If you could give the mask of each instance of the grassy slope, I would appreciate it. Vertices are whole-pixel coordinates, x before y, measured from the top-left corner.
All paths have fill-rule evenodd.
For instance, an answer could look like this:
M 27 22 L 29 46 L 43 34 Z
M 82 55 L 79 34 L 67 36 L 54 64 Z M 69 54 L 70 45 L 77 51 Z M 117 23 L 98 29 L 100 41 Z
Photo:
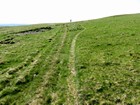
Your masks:
M 140 14 L 134 14 L 136 15 L 117 16 L 100 19 L 68 24 L 66 26 L 62 24 L 56 25 L 50 25 L 54 29 L 34 34 L 23 35 L 9 34 L 12 33 L 36 28 L 49 26 L 45 24 L 41 25 L 26 26 L 18 27 L 8 27 L 0 28 L 0 41 L 4 40 L 10 37 L 14 38 L 14 44 L 0 44 L 0 104 L 24 104 L 22 105 L 28 104 L 32 105 L 47 104 L 61 105 L 62 104 L 71 105 L 78 104 L 82 105 L 107 104 L 140 104 L 140 95 L 139 97 L 140 89 L 140 49 L 139 44 L 140 46 Z M 84 29 L 79 25 L 85 26 L 85 31 L 79 34 L 77 38 L 76 43 L 75 61 L 71 61 L 71 46 L 75 44 L 73 44 L 76 34 L 82 31 Z M 75 68 L 76 75 L 71 72 L 71 69 L 75 62 Z
M 79 38 L 78 37 L 76 50 L 77 50 L 76 54 L 77 60 L 77 67 L 80 89 L 81 99 L 83 103 L 97 104 L 101 103 L 112 104 L 132 104 L 137 105 L 135 104 L 140 104 L 140 94 L 139 96 L 140 90 L 140 14 L 137 15 L 131 15 L 111 17 L 97 20 L 93 21 L 88 21 L 83 24 L 86 28 L 86 30 Z

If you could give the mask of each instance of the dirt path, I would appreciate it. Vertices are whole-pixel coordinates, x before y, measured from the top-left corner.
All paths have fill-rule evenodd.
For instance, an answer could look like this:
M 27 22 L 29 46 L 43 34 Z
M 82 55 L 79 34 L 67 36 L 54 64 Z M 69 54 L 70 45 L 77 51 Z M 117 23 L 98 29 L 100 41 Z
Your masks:
M 80 103 L 78 91 L 78 83 L 76 82 L 78 82 L 76 78 L 77 74 L 75 66 L 75 51 L 76 41 L 79 35 L 84 31 L 85 31 L 85 29 L 83 30 L 77 34 L 75 36 L 72 41 L 70 51 L 69 64 L 69 68 L 71 72 L 71 73 L 67 80 L 68 84 L 68 101 L 67 99 L 68 103 L 66 104 L 73 105 L 79 105 Z
M 60 45 L 57 50 L 56 55 L 55 53 L 52 59 L 52 61 L 50 67 L 50 68 L 46 73 L 43 78 L 44 78 L 43 82 L 42 83 L 39 87 L 36 92 L 36 94 L 33 98 L 29 104 L 30 105 L 42 105 L 42 104 L 44 100 L 43 96 L 44 92 L 44 91 L 47 87 L 48 81 L 49 83 L 50 78 L 54 78 L 52 76 L 55 72 L 55 66 L 60 54 L 61 49 L 63 48 L 64 44 L 67 34 L 67 29 L 65 25 L 65 31 L 63 37 L 62 35 L 62 39 Z

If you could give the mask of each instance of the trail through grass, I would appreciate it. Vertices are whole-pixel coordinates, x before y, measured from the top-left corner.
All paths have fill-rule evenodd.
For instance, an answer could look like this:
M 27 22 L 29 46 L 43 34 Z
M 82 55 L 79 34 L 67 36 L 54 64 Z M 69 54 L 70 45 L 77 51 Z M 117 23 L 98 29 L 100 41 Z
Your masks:
M 140 42 L 140 14 L 133 14 L 131 15 L 125 15 L 108 17 L 100 19 L 78 22 L 74 22 L 62 24 L 44 24 L 27 26 L 13 27 L 1 27 L 0 30 L 0 105 L 139 105 L 140 103 Z
M 65 25 L 65 30 L 61 39 L 61 42 L 56 52 L 52 58 L 51 64 L 49 68 L 49 72 L 48 70 L 44 76 L 43 75 L 43 79 L 44 79 L 42 83 L 39 87 L 36 92 L 35 99 L 34 97 L 30 104 L 28 105 L 42 105 L 43 101 L 44 101 L 43 94 L 45 89 L 47 89 L 47 83 L 48 85 L 50 78 L 51 80 L 53 73 L 54 75 L 55 71 L 56 66 L 55 68 L 58 58 L 59 60 L 60 52 L 61 50 L 64 45 L 64 44 L 66 37 L 67 33 L 67 29 Z
M 78 85 L 79 85 L 77 77 L 77 72 L 75 66 L 75 59 L 76 59 L 75 55 L 75 51 L 76 41 L 79 35 L 84 31 L 85 31 L 85 29 L 83 30 L 77 34 L 75 36 L 72 41 L 70 50 L 69 63 L 69 67 L 71 74 L 69 76 L 67 82 L 68 80 L 68 92 L 69 90 L 68 94 L 69 98 L 68 96 L 68 103 L 69 105 L 73 104 L 76 105 L 80 105 L 80 103 L 78 91 Z

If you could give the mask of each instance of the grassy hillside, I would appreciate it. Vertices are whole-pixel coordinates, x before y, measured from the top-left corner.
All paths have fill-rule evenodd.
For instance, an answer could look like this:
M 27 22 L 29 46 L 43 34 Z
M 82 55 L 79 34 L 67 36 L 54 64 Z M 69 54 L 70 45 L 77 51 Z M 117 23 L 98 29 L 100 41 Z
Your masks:
M 140 35 L 140 14 L 130 15 L 114 16 L 95 20 L 91 20 L 82 22 L 61 24 L 55 24 L 49 25 L 45 24 L 28 26 L 8 27 L 0 27 L 0 105 L 69 105 L 113 105 L 117 104 L 126 105 L 136 105 L 140 104 Z

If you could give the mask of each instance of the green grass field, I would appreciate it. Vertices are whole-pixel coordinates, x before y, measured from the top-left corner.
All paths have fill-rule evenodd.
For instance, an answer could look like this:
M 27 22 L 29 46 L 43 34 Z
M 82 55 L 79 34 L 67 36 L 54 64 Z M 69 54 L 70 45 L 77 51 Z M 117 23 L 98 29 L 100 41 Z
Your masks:
M 86 21 L 61 24 L 43 24 L 26 26 L 10 27 L 0 27 L 0 105 L 139 105 L 140 103 L 140 14 L 134 14 L 130 15 L 121 15 Z

